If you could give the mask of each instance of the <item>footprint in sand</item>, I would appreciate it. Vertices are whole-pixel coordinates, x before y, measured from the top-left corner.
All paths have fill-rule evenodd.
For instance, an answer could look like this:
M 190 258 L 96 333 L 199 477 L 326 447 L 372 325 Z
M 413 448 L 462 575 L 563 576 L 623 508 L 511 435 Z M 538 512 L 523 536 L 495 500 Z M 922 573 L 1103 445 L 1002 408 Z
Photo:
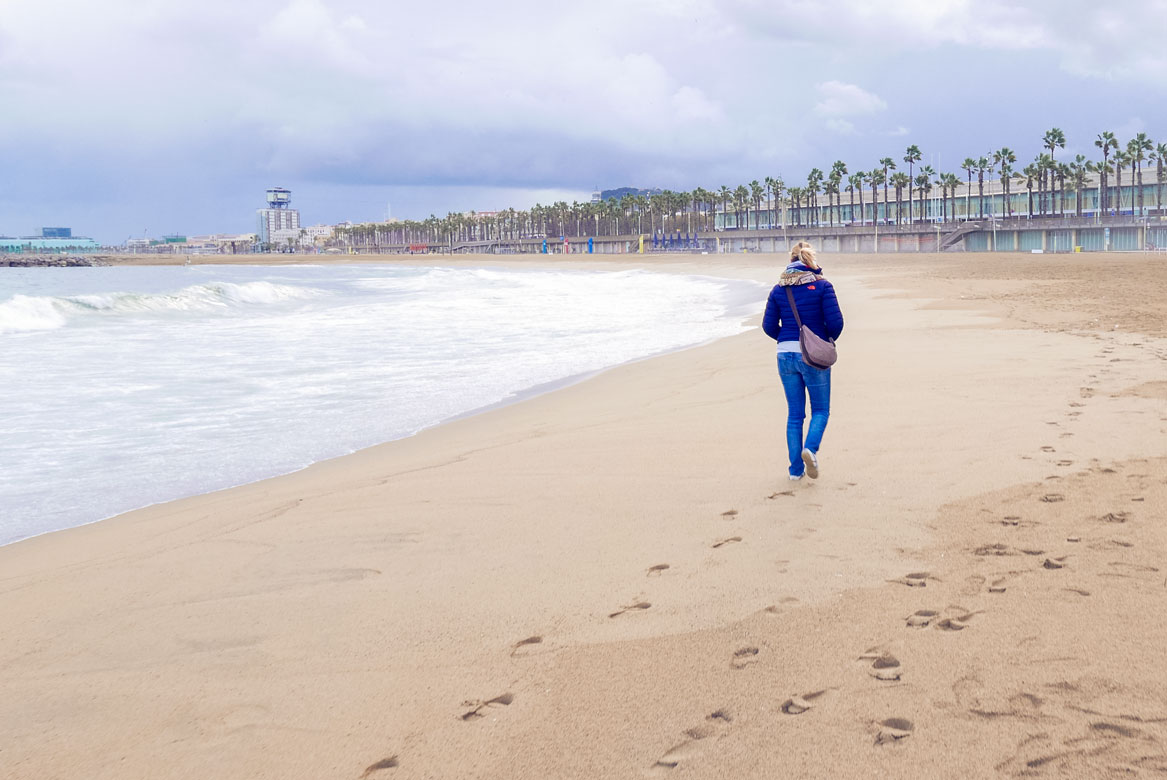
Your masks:
M 914 628 L 926 628 L 938 617 L 940 613 L 934 610 L 918 610 L 906 619 L 906 623 L 907 627 Z
M 990 593 L 1004 593 L 1007 589 L 1007 584 L 1011 581 L 1025 572 L 1018 570 L 1011 570 L 991 581 L 987 590 Z
M 719 540 L 712 545 L 712 548 L 716 549 L 729 544 L 742 542 L 742 537 L 738 536 L 734 536 Z
M 650 602 L 638 602 L 628 606 L 622 607 L 617 611 L 609 614 L 608 618 L 614 618 L 632 612 L 646 610 L 652 606 Z
M 1054 447 L 1047 445 L 1040 448 L 1042 452 L 1051 453 L 1056 451 Z
M 875 740 L 875 745 L 887 745 L 901 742 L 910 736 L 914 729 L 912 721 L 902 718 L 891 718 L 878 722 L 877 734 Z
M 664 571 L 669 569 L 670 565 L 666 563 L 662 564 L 659 564 L 649 567 L 646 574 L 648 576 L 659 576 Z
M 912 587 L 926 587 L 927 580 L 941 581 L 929 572 L 914 572 L 905 575 L 904 577 L 895 579 L 890 581 L 898 584 L 903 584 Z
M 512 650 L 510 654 L 513 657 L 520 654 L 526 654 L 521 652 L 524 648 L 528 648 L 534 645 L 541 644 L 543 640 L 542 636 L 534 635 L 521 640 L 517 642 L 512 646 Z
M 1066 467 L 1074 465 L 1074 460 L 1063 459 L 1056 461 L 1055 465 L 1061 467 Z
M 1042 495 L 1039 500 L 1045 503 L 1055 503 L 1064 501 L 1065 499 L 1064 495 L 1056 493 Z
M 653 765 L 649 770 L 650 774 L 667 774 L 683 763 L 699 756 L 711 747 L 721 737 L 726 733 L 727 727 L 733 719 L 727 710 L 720 708 L 705 718 L 708 723 L 686 730 L 683 734 L 685 739 L 667 750 Z
M 367 767 L 361 776 L 361 779 L 368 778 L 372 773 L 387 769 L 397 768 L 399 764 L 397 756 L 395 755 L 379 761 Z
M 742 669 L 757 662 L 759 652 L 759 648 L 751 646 L 746 646 L 736 650 L 730 663 L 731 668 L 736 669 Z
M 826 693 L 826 689 L 817 691 L 795 695 L 785 701 L 781 706 L 781 711 L 786 714 L 791 715 L 800 715 L 813 708 L 813 701 Z
M 954 617 L 942 619 L 935 624 L 937 629 L 945 631 L 960 631 L 966 628 L 969 622 L 977 613 L 966 613 Z
M 902 672 L 900 662 L 896 657 L 877 648 L 873 648 L 859 657 L 860 661 L 871 661 L 871 676 L 878 680 L 885 681 L 897 681 L 901 679 Z
M 980 557 L 997 556 L 1008 556 L 1017 554 L 1015 550 L 1002 543 L 993 543 L 989 544 L 985 544 L 973 550 L 973 554 Z
M 1066 564 L 1064 562 L 1068 556 L 1064 556 L 1062 557 L 1053 559 L 1047 558 L 1043 563 L 1043 568 L 1050 570 L 1055 570 L 1064 568 Z
M 1126 523 L 1131 513 L 1124 511 L 1119 512 L 1110 512 L 1097 518 L 1099 521 L 1109 523 Z
M 793 490 L 788 490 L 784 491 L 775 492 L 766 497 L 771 500 L 782 496 L 789 497 L 793 497 L 795 494 Z
M 734 517 L 738 515 L 738 511 L 732 508 L 728 510 L 721 513 L 721 517 L 728 518 Z
M 477 700 L 470 700 L 463 702 L 463 706 L 471 707 L 471 709 L 460 716 L 463 721 L 470 721 L 480 719 L 485 717 L 483 710 L 489 707 L 504 706 L 508 706 L 513 702 L 514 698 L 513 694 L 509 693 L 505 693 L 501 695 L 485 701 Z

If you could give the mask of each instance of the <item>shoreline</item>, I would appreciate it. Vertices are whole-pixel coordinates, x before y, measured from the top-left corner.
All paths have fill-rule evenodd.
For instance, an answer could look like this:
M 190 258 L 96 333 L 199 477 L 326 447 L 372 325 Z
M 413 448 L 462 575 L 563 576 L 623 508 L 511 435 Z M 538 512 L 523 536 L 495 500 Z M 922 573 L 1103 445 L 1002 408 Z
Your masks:
M 37 538 L 116 519 L 124 515 L 170 504 L 179 501 L 220 493 L 267 480 L 296 474 L 319 463 L 344 458 L 362 451 L 411 438 L 437 427 L 446 425 L 499 409 L 585 382 L 610 370 L 674 353 L 705 346 L 726 337 L 719 336 L 708 340 L 655 352 L 593 370 L 579 372 L 521 389 L 500 400 L 451 415 L 406 434 L 370 444 L 316 460 L 288 471 L 282 471 L 242 482 L 201 491 L 127 509 L 75 525 L 48 530 L 25 537 L 1 543 L 0 548 L 6 547 Z M 747 323 L 752 319 L 759 319 L 759 315 L 747 312 L 748 302 L 739 295 L 728 300 L 726 319 L 739 321 L 744 333 L 758 328 Z M 586 269 L 569 267 L 564 263 L 550 263 L 539 267 L 554 271 L 581 271 L 614 272 L 618 270 L 653 270 L 648 268 L 630 269 Z M 514 265 L 487 265 L 470 262 L 456 264 L 460 267 L 490 269 L 515 269 Z M 683 274 L 713 281 L 744 281 L 708 275 Z M 435 268 L 452 267 L 445 264 L 409 264 L 421 268 Z M 164 267 L 184 264 L 174 263 L 160 266 Z M 231 263 L 235 265 L 252 265 L 249 263 Z
M 0 615 L 12 632 L 0 660 L 10 672 L 2 691 L 22 715 L 0 718 L 20 778 L 67 773 L 85 765 L 95 777 L 152 775 L 181 776 L 190 766 L 223 777 L 331 776 L 638 777 L 652 770 L 765 778 L 778 767 L 804 775 L 853 773 L 866 765 L 899 776 L 951 776 L 953 744 L 984 762 L 1040 759 L 1013 744 L 1017 723 L 1040 722 L 1051 737 L 1031 750 L 1062 756 L 1050 741 L 1075 739 L 1082 715 L 1016 709 L 1020 690 L 1052 704 L 1045 682 L 1078 685 L 1070 705 L 1112 712 L 1080 679 L 1090 670 L 1154 692 L 1164 687 L 1144 665 L 1113 667 L 1099 644 L 1120 630 L 1130 647 L 1160 641 L 1165 627 L 1104 619 L 1113 592 L 1145 612 L 1140 579 L 1105 579 L 1106 570 L 1149 578 L 1160 531 L 1144 518 L 1162 507 L 1152 468 L 1131 460 L 1162 454 L 1160 423 L 1151 419 L 1161 391 L 1142 367 L 1162 346 L 1159 335 L 1073 331 L 1082 304 L 1063 314 L 1064 286 L 1015 284 L 991 268 L 963 263 L 960 280 L 927 277 L 925 262 L 867 264 L 827 257 L 847 319 L 820 481 L 785 483 L 780 425 L 785 413 L 768 343 L 754 331 L 605 371 L 588 381 L 265 481 L 151 508 L 55 535 L 0 548 Z M 717 274 L 766 274 L 775 259 L 734 256 L 734 264 L 706 263 Z M 1147 698 L 1124 693 L 1144 737 L 1163 738 Z M 1018 660 L 1071 654 L 1064 641 L 1089 644 L 1094 660 L 1028 667 Z M 1124 548 L 1081 518 L 1116 512 L 1122 499 Z M 961 628 L 907 632 L 903 619 L 926 608 Z M 857 658 L 895 656 L 900 679 L 875 679 Z M 1010 668 L 985 671 L 1039 623 L 1039 640 L 1009 651 Z M 782 702 L 795 695 L 812 706 L 794 718 Z M 1075 769 L 1078 751 L 1045 762 Z M 890 721 L 910 720 L 909 734 L 889 735 Z M 115 710 L 122 717 L 105 730 L 94 719 Z M 1010 577 L 1005 594 L 987 591 L 999 577 Z M 911 338 L 910 356 L 886 348 Z M 94 692 L 93 701 L 75 698 L 78 684 Z M 1000 525 L 1013 504 L 1019 526 Z M 1096 594 L 1065 596 L 1063 584 Z M 976 708 L 1004 715 L 978 721 Z

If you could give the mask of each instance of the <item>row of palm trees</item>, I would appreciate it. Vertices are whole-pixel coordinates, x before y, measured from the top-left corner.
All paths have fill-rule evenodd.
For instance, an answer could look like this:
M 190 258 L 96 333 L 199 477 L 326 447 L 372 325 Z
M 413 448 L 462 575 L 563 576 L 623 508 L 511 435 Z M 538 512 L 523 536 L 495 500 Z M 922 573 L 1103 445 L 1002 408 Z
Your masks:
M 924 155 L 916 144 L 906 147 L 902 160 L 908 171 L 898 170 L 895 158 L 883 157 L 874 168 L 851 173 L 845 161 L 835 161 L 827 173 L 815 166 L 807 176 L 805 185 L 787 187 L 780 175 L 711 191 L 700 186 L 689 192 L 665 191 L 585 203 L 560 201 L 523 210 L 509 208 L 499 212 L 433 215 L 424 220 L 353 225 L 338 229 L 332 243 L 371 250 L 384 246 L 455 244 L 548 238 L 697 232 L 736 227 L 773 228 L 788 224 L 796 226 L 857 224 L 907 224 L 938 219 L 947 222 L 957 219 L 958 189 L 965 188 L 962 220 L 981 219 L 996 212 L 992 206 L 986 213 L 985 185 L 997 180 L 1002 196 L 1002 218 L 1014 218 L 1013 185 L 1023 186 L 1028 192 L 1026 216 L 1067 215 L 1071 194 L 1073 214 L 1082 217 L 1086 192 L 1097 187 L 1099 199 L 1094 208 L 1102 216 L 1122 214 L 1122 176 L 1129 168 L 1132 190 L 1129 205 L 1132 213 L 1146 214 L 1143 181 L 1143 163 L 1156 164 L 1156 212 L 1163 215 L 1162 190 L 1167 180 L 1167 143 L 1155 143 L 1142 131 L 1122 145 L 1111 131 L 1100 132 L 1094 142 L 1103 159 L 1090 160 L 1080 153 L 1067 162 L 1056 159 L 1056 150 L 1066 148 L 1065 132 L 1055 127 L 1043 133 L 1040 153 L 1020 170 L 1013 168 L 1019 158 L 1006 146 L 978 158 L 966 157 L 960 166 L 965 181 L 956 173 L 935 171 L 930 164 L 916 169 Z M 940 214 L 930 213 L 927 204 L 934 189 L 940 190 Z M 847 192 L 850 206 L 844 218 L 843 193 Z M 973 179 L 975 175 L 977 191 L 974 216 Z M 870 190 L 870 209 L 865 208 L 866 189 Z

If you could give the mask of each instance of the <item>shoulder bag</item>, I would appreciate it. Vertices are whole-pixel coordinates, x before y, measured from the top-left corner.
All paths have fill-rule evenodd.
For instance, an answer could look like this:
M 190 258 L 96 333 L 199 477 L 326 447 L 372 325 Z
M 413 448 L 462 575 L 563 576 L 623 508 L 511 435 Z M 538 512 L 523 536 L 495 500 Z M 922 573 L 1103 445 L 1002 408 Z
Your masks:
M 791 288 L 787 285 L 786 292 L 790 305 L 799 328 L 799 341 L 804 362 L 813 367 L 821 369 L 830 368 L 837 360 L 837 349 L 833 339 L 823 339 L 802 323 Z

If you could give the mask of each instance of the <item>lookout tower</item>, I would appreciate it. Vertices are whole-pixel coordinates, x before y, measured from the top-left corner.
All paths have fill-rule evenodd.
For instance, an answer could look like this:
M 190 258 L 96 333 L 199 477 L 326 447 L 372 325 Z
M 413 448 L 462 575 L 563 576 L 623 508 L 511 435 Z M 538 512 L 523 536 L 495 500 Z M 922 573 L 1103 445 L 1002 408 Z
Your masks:
M 281 247 L 290 247 L 299 241 L 300 219 L 298 210 L 290 208 L 291 190 L 274 186 L 266 191 L 267 208 L 257 210 L 257 242 L 270 248 Z
M 289 208 L 291 199 L 291 191 L 287 189 L 279 187 L 269 188 L 266 192 L 266 198 L 269 209 L 285 209 Z

